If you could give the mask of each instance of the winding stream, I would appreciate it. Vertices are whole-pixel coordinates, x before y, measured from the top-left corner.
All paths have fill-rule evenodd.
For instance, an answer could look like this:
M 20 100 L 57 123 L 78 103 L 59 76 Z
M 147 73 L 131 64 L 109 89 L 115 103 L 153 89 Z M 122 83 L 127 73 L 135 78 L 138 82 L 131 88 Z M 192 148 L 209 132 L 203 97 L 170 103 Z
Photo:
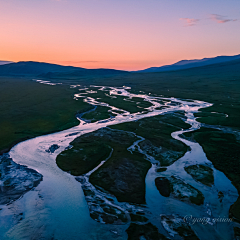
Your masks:
M 80 184 L 74 177 L 58 168 L 56 162 L 57 155 L 66 149 L 75 138 L 82 135 L 110 125 L 133 121 L 162 114 L 181 110 L 186 112 L 187 122 L 192 126 L 189 130 L 173 132 L 172 137 L 183 142 L 192 149 L 169 167 L 166 172 L 159 173 L 155 172 L 156 166 L 153 159 L 152 166 L 146 177 L 146 200 L 150 220 L 161 230 L 166 233 L 161 224 L 160 214 L 177 214 L 184 216 L 189 213 L 194 216 L 223 216 L 227 217 L 229 208 L 236 200 L 238 195 L 237 191 L 223 173 L 216 170 L 206 156 L 199 144 L 178 137 L 184 132 L 196 130 L 201 127 L 192 114 L 202 108 L 212 105 L 201 101 L 190 101 L 173 98 L 165 98 L 142 94 L 131 94 L 128 87 L 117 88 L 95 87 L 97 91 L 109 91 L 109 97 L 122 96 L 127 98 L 138 97 L 153 104 L 145 111 L 132 114 L 105 103 L 100 102 L 88 96 L 92 92 L 86 92 L 74 95 L 76 99 L 81 97 L 90 104 L 110 107 L 112 112 L 117 113 L 115 117 L 92 123 L 83 121 L 79 115 L 80 124 L 70 129 L 56 133 L 38 137 L 20 143 L 13 147 L 9 153 L 11 158 L 17 163 L 36 170 L 43 175 L 43 181 L 33 190 L 27 193 L 21 198 L 8 205 L 0 206 L 0 235 L 3 240 L 12 239 L 56 239 L 60 240 L 73 239 L 127 239 L 126 229 L 128 225 L 107 225 L 98 223 L 90 218 L 88 207 Z M 162 197 L 156 188 L 154 180 L 160 175 L 165 176 L 173 175 L 180 177 L 203 193 L 205 197 L 205 204 L 201 206 L 190 205 L 174 199 Z M 209 224 L 205 225 L 195 224 L 193 228 L 201 239 L 232 239 L 230 224 Z M 201 163 L 208 164 L 214 171 L 215 185 L 208 187 L 196 181 L 184 170 L 184 166 Z M 45 151 L 55 143 L 60 147 L 53 154 Z M 224 197 L 221 204 L 218 199 L 218 191 L 224 192 Z M 22 220 L 18 219 L 22 213 Z M 167 108 L 159 109 L 163 106 Z

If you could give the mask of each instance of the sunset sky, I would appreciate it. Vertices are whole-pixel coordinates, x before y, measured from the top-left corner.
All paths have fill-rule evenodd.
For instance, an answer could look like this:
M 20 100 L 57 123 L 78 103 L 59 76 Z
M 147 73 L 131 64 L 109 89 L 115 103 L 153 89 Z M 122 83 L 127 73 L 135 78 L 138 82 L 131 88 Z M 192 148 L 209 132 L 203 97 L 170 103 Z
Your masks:
M 240 0 L 235 0 L 0 0 L 0 60 L 21 61 L 39 61 L 90 68 L 110 68 L 132 70 L 143 69 L 149 67 L 170 64 L 183 59 L 191 59 L 224 55 L 233 55 L 240 54 Z

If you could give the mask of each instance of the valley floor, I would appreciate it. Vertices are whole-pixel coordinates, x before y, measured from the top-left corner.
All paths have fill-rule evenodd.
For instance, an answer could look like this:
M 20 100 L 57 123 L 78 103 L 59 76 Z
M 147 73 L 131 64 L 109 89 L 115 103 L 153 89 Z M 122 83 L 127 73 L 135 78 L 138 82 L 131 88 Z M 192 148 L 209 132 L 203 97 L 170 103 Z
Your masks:
M 147 95 L 140 93 L 131 93 L 131 89 L 127 87 L 120 88 L 91 86 L 86 88 L 78 86 L 71 86 L 76 92 L 74 96 L 76 103 L 84 98 L 84 103 L 95 106 L 93 111 L 88 111 L 77 115 L 80 121 L 80 125 L 61 132 L 40 137 L 23 142 L 15 146 L 10 152 L 10 156 L 17 163 L 35 169 L 43 175 L 43 181 L 35 189 L 10 205 L 3 206 L 0 212 L 2 222 L 0 232 L 5 239 L 17 238 L 22 239 L 27 239 L 34 233 L 29 231 L 26 237 L 24 229 L 29 229 L 29 221 L 33 221 L 40 212 L 36 227 L 44 225 L 36 234 L 43 239 L 50 235 L 57 239 L 76 239 L 77 234 L 81 234 L 89 239 L 96 237 L 123 239 L 141 239 L 144 235 L 144 239 L 180 239 L 209 239 L 209 237 L 217 239 L 233 239 L 234 233 L 238 234 L 238 224 L 230 222 L 220 226 L 211 222 L 213 218 L 228 216 L 230 206 L 237 200 L 238 193 L 226 176 L 237 186 L 237 175 L 227 175 L 231 168 L 225 167 L 221 168 L 222 164 L 217 165 L 211 153 L 215 156 L 217 144 L 214 149 L 214 141 L 220 142 L 228 135 L 228 145 L 225 151 L 230 148 L 237 149 L 237 144 L 236 134 L 224 133 L 218 130 L 204 130 L 194 116 L 200 108 L 205 108 L 211 105 L 200 101 L 184 100 Z M 207 225 L 197 224 L 192 225 L 184 220 L 185 214 L 210 219 Z M 24 214 L 17 223 L 12 222 L 9 217 L 15 213 L 11 210 L 17 206 Z M 238 222 L 238 202 L 230 208 L 231 216 Z M 206 134 L 211 131 L 216 135 L 208 137 L 209 143 L 200 142 L 205 136 L 195 135 L 202 132 Z M 41 207 L 30 207 L 25 204 L 30 201 L 41 203 Z M 63 226 L 63 220 L 76 223 L 76 224 Z M 238 156 L 238 152 L 232 151 L 231 160 Z M 58 218 L 58 222 L 52 222 L 50 215 Z M 81 221 L 82 227 L 77 226 L 77 218 Z M 65 175 L 58 167 L 67 172 Z M 203 148 L 197 142 L 201 144 Z

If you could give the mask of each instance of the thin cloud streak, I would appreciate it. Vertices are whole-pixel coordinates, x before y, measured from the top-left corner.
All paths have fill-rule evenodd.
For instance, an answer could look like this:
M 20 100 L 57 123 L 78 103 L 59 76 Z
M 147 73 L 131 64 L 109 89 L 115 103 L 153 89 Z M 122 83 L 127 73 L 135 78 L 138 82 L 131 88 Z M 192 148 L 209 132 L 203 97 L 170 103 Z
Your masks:
M 180 20 L 185 22 L 185 26 L 193 26 L 197 24 L 200 20 L 199 19 L 189 18 L 180 18 Z
M 236 21 L 239 19 L 230 19 L 225 16 L 217 14 L 211 14 L 210 19 L 211 19 L 216 22 L 220 24 L 230 22 Z

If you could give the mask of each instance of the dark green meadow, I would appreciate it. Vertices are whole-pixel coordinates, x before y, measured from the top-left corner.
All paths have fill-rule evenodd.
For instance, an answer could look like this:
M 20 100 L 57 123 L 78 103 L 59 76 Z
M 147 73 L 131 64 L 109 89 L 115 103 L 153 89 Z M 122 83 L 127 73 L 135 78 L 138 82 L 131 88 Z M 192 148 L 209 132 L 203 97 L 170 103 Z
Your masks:
M 116 115 L 117 114 L 113 114 L 109 112 L 110 108 L 101 106 L 97 106 L 97 107 L 94 111 L 87 113 L 83 114 L 82 118 L 85 120 L 89 120 L 91 122 L 95 122 L 103 119 L 107 119 L 111 117 Z
M 69 128 L 78 124 L 79 123 L 75 116 L 77 113 L 88 110 L 93 107 L 88 104 L 80 101 L 73 100 L 74 90 L 62 85 L 51 86 L 37 83 L 29 79 L 21 78 L 0 77 L 0 152 L 7 152 L 11 146 L 22 140 L 49 133 Z
M 145 203 L 145 177 L 148 170 L 151 166 L 150 162 L 146 161 L 141 153 L 133 152 L 133 155 L 127 150 L 138 138 L 132 133 L 107 128 L 103 128 L 98 130 L 81 136 L 75 139 L 71 144 L 73 148 L 66 150 L 59 155 L 56 160 L 59 167 L 65 171 L 69 172 L 73 175 L 81 175 L 86 173 L 93 169 L 102 161 L 108 158 L 110 158 L 90 176 L 90 182 L 96 186 L 104 189 L 115 195 L 119 201 L 125 201 L 137 203 Z

